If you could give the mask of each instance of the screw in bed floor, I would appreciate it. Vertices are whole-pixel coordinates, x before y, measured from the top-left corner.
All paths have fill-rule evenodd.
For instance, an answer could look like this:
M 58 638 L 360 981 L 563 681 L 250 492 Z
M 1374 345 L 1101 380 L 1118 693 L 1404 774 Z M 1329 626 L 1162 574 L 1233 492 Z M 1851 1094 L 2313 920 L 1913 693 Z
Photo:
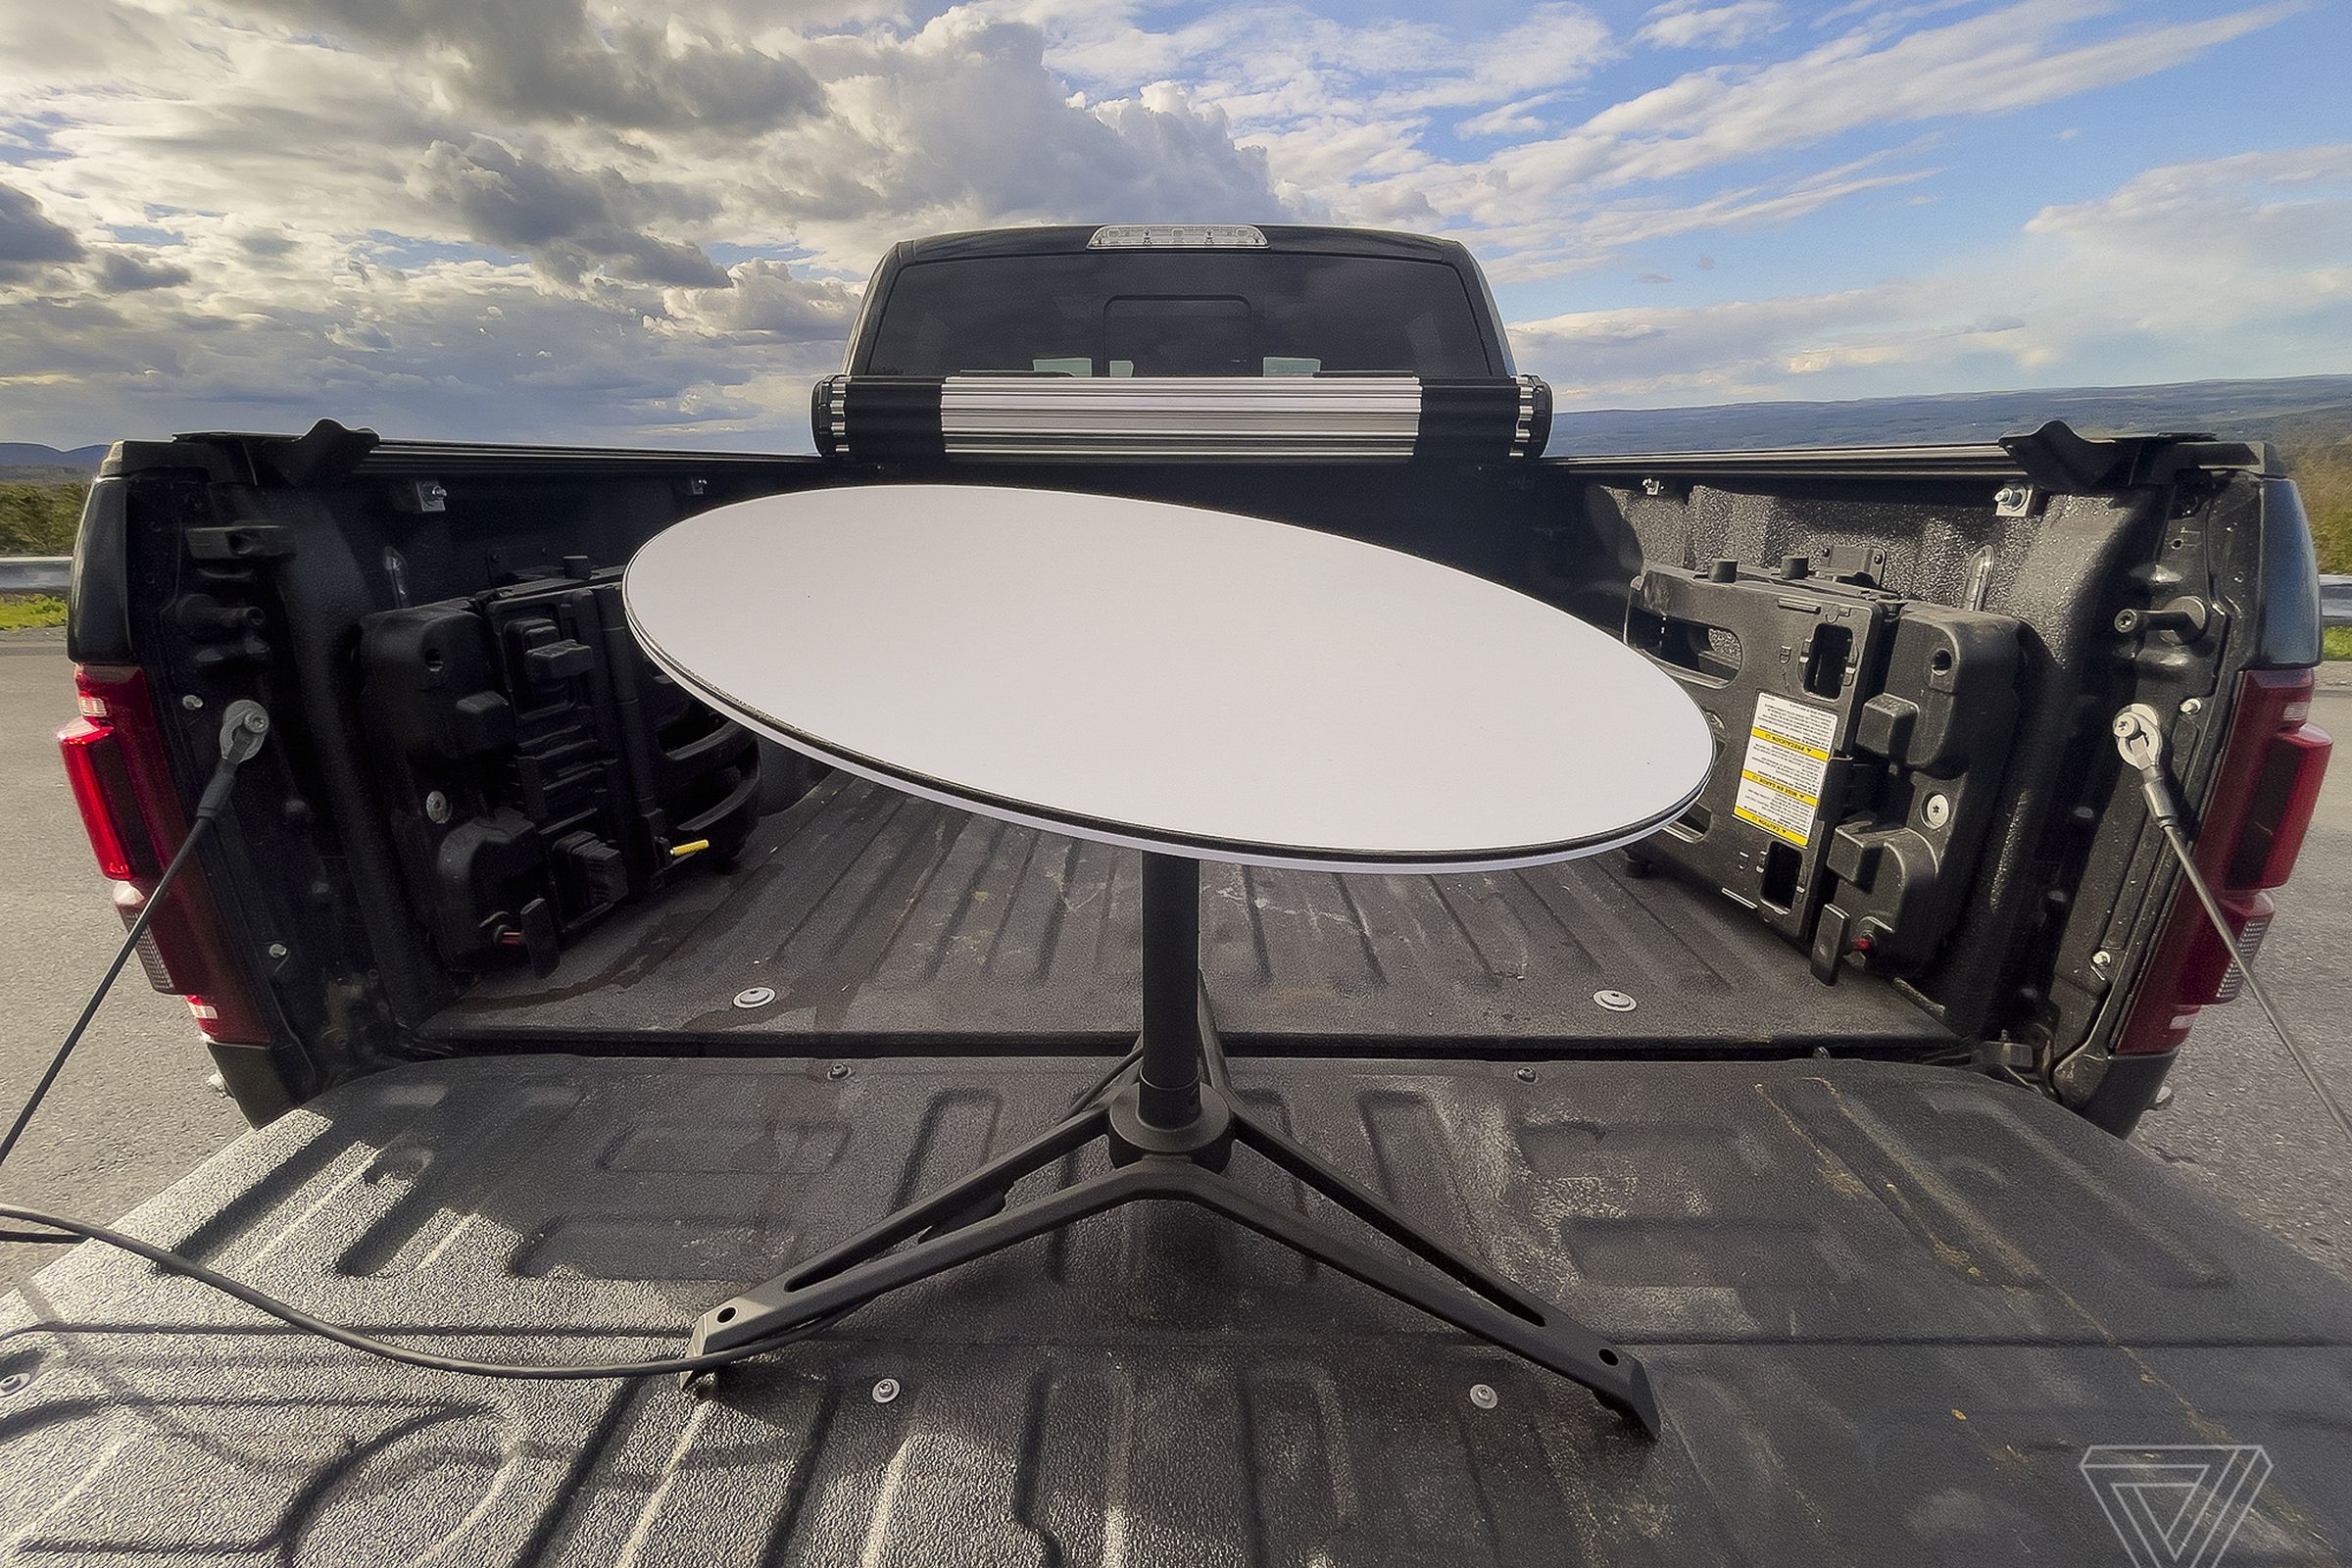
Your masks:
M 1471 1385 L 1469 1392 L 1469 1398 L 1472 1404 L 1481 1410 L 1493 1410 L 1498 1406 L 1499 1398 L 1497 1392 L 1491 1386 L 1484 1383 Z
M 740 991 L 733 999 L 733 1005 L 738 1008 L 751 1009 L 765 1005 L 774 1000 L 776 993 L 771 987 L 757 986 Z
M 878 1381 L 871 1390 L 871 1398 L 878 1404 L 886 1404 L 895 1400 L 901 1392 L 901 1385 L 897 1379 L 886 1377 Z

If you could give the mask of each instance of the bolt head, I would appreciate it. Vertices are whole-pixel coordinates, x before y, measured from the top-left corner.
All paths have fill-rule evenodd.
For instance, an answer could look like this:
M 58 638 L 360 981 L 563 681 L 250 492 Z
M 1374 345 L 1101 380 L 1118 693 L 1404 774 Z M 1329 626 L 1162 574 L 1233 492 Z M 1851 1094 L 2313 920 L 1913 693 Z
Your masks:
M 845 1079 L 851 1075 L 851 1068 L 847 1062 L 836 1062 L 829 1065 L 827 1072 L 828 1078 L 836 1081 Z
M 753 1009 L 766 1005 L 774 1000 L 776 993 L 771 987 L 756 986 L 741 991 L 733 999 L 733 1005 L 738 1008 Z
M 424 813 L 429 820 L 437 825 L 446 823 L 451 819 L 452 809 L 450 800 L 443 791 L 435 790 L 428 792 L 423 801 Z
M 201 696 L 193 693 L 183 694 L 180 700 L 180 705 L 185 710 L 193 711 L 202 710 L 205 705 Z
M 874 1383 L 871 1393 L 871 1399 L 878 1404 L 886 1404 L 895 1400 L 901 1393 L 901 1385 L 897 1379 L 886 1377 Z
M 1527 1066 L 1521 1066 L 1515 1070 L 1515 1076 L 1519 1082 L 1531 1084 L 1537 1082 L 1538 1074 L 1534 1068 Z
M 1482 1410 L 1494 1410 L 1499 1405 L 1499 1396 L 1492 1386 L 1482 1383 L 1471 1385 L 1468 1395 L 1471 1404 Z
M 1930 828 L 1941 828 L 1947 824 L 1951 815 L 1951 803 L 1949 797 L 1939 792 L 1930 794 L 1923 804 L 1923 818 Z
M 2201 711 L 2204 706 L 2202 700 L 2197 698 L 2190 698 L 2183 701 L 2180 706 L 2180 711 L 2184 716 L 2193 716 Z
M 267 949 L 268 956 L 272 959 L 283 959 L 288 956 L 289 950 L 285 944 L 272 942 Z
M 1636 1000 L 1628 994 L 1612 989 L 1603 989 L 1592 994 L 1593 1002 L 1605 1009 L 1620 1012 L 1630 1012 L 1638 1006 Z
M 2102 949 L 2097 951 L 2092 955 L 2091 961 L 2095 968 L 2105 969 L 2111 966 L 2113 962 L 2113 955 L 2111 951 Z
M 19 1372 L 0 1378 L 0 1398 L 15 1395 L 28 1387 L 31 1381 L 31 1374 Z

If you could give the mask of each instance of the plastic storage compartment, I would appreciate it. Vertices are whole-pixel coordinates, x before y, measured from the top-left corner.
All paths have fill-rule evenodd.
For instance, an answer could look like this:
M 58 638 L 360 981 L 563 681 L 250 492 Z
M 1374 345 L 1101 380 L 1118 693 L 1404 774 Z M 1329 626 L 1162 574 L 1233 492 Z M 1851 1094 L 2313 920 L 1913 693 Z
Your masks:
M 1876 586 L 1876 560 L 1833 553 L 1816 562 L 1794 557 L 1770 574 L 1724 560 L 1701 571 L 1652 565 L 1635 583 L 1626 636 L 1675 675 L 1710 719 L 1718 760 L 1699 801 L 1680 819 L 1633 852 L 1637 859 L 1704 880 L 1811 954 L 1814 973 L 1829 982 L 1845 962 L 1900 973 L 1922 967 L 1956 920 L 1965 883 L 1948 869 L 1973 863 L 2005 764 L 2016 709 L 2020 624 L 2014 617 L 1915 601 Z
M 739 852 L 758 820 L 760 757 L 755 736 L 688 696 L 645 658 L 627 629 L 619 600 L 620 568 L 593 569 L 586 558 L 572 557 L 563 577 L 533 579 L 466 598 L 379 612 L 362 620 L 360 710 L 381 766 L 384 801 L 404 870 L 445 959 L 477 970 L 523 959 L 544 974 L 564 948 L 618 906 Z

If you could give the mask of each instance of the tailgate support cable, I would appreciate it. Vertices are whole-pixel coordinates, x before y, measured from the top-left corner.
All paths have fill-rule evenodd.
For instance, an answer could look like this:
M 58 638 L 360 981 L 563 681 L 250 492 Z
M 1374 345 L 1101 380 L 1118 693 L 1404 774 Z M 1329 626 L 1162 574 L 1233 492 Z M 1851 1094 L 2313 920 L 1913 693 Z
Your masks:
M 0 1162 L 5 1162 L 98 1010 L 100 1004 L 144 935 L 151 918 L 163 905 L 170 888 L 210 828 L 225 808 L 239 767 L 259 752 L 270 731 L 270 719 L 260 703 L 241 698 L 226 709 L 220 734 L 220 758 L 201 796 L 187 833 L 143 904 L 115 958 L 4 1136 L 0 1134 Z M 55 1237 L 0 1235 L 0 1240 L 52 1242 Z
M 622 1363 L 555 1365 L 485 1362 L 411 1348 L 324 1320 L 187 1257 L 107 1226 L 11 1203 L 0 1203 L 0 1218 L 41 1227 L 44 1235 L 0 1234 L 0 1240 L 51 1241 L 79 1238 L 103 1243 L 233 1298 L 291 1326 L 381 1358 L 433 1370 L 493 1378 L 573 1380 L 690 1375 L 760 1355 L 822 1331 L 854 1308 L 844 1307 L 728 1349 Z M 2207 914 L 2272 1027 L 2312 1089 L 2349 1139 L 2352 1119 L 2325 1084 L 2281 1018 L 2239 946 L 2209 885 L 2196 864 L 2179 802 L 2164 771 L 2161 721 L 2146 705 L 2134 704 L 2117 715 L 2111 727 L 2123 760 L 2140 773 L 2146 803 Z M 175 873 L 189 859 L 207 828 L 224 810 L 238 768 L 259 751 L 270 730 L 269 715 L 257 703 L 239 701 L 224 715 L 220 760 L 203 793 L 192 826 L 129 931 L 115 959 L 0 1144 L 0 1161 L 6 1160 L 132 952 Z
M 2271 1027 L 2311 1088 L 2347 1139 L 2352 1139 L 2352 1118 L 2324 1081 L 2306 1052 L 2292 1035 L 2240 946 L 2211 887 L 2196 863 L 2184 824 L 2184 813 L 2165 772 L 2164 740 L 2160 718 L 2148 705 L 2136 703 L 2119 712 L 2110 726 L 2123 760 L 2139 772 L 2148 811 L 2163 833 L 2202 907 Z

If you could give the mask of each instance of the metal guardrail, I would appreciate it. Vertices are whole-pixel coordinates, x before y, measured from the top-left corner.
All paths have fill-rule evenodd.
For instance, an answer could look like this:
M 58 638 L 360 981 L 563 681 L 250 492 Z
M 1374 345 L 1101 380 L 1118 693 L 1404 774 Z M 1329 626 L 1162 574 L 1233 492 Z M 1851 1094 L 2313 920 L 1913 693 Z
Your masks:
M 2332 627 L 2352 626 L 2352 575 L 2322 575 L 2321 581 L 2322 619 L 2325 625 Z
M 35 592 L 64 593 L 71 583 L 72 557 L 0 557 L 0 592 Z

